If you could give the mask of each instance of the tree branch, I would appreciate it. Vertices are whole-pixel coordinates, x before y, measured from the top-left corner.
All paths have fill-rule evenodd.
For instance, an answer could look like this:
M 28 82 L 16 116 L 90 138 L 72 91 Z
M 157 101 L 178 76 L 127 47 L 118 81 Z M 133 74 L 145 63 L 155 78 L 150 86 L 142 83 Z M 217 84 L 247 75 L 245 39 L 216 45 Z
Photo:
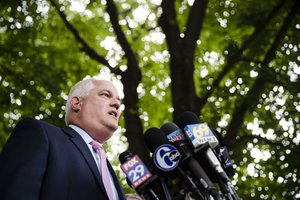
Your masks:
M 240 136 L 239 140 L 237 141 L 240 143 L 245 144 L 245 142 L 251 140 L 253 141 L 253 139 L 257 139 L 260 143 L 266 144 L 272 146 L 280 146 L 282 148 L 288 148 L 281 143 L 283 142 L 280 142 L 272 141 L 266 138 L 262 137 L 259 135 L 254 135 L 248 134 L 246 135 Z
M 208 2 L 208 0 L 196 0 L 198 1 L 194 1 L 194 3 L 191 8 L 186 25 L 186 28 L 184 34 L 183 42 L 182 47 L 183 45 L 182 51 L 184 60 L 183 62 L 184 64 L 183 77 L 193 77 L 191 76 L 194 72 L 195 66 L 194 68 L 195 51 L 197 47 L 197 40 L 199 40 L 200 34 L 201 33 L 204 20 Z M 199 110 L 200 112 L 198 101 L 199 103 L 200 99 L 196 94 L 195 88 L 190 85 L 195 85 L 193 79 L 190 79 L 190 81 L 183 81 L 183 88 L 185 88 L 189 87 L 193 89 L 191 96 L 192 106 L 190 107 L 194 108 L 193 111 L 199 115 Z
M 270 61 L 275 58 L 275 53 L 279 46 L 286 34 L 290 26 L 293 21 L 294 17 L 297 15 L 300 8 L 299 3 L 300 5 L 299 0 L 294 0 L 294 5 L 293 5 L 291 10 L 288 14 L 286 18 L 284 19 L 283 24 L 277 34 L 274 40 L 265 57 L 262 63 L 264 68 L 264 66 L 267 67 Z
M 280 85 L 282 86 L 292 94 L 295 94 L 300 93 L 299 81 L 297 82 L 293 82 L 290 80 L 290 76 L 287 75 L 280 72 L 276 72 L 274 69 L 270 68 L 264 68 L 262 72 L 260 73 L 264 73 L 264 76 L 269 82 L 274 84 L 275 85 Z
M 207 8 L 208 0 L 196 0 L 198 1 L 194 1 L 194 3 L 189 14 L 184 35 L 184 47 L 185 51 L 189 51 L 188 55 L 192 58 L 193 61 L 195 49 L 197 44 L 197 40 L 199 40 L 199 36 L 201 32 L 205 16 L 206 8 Z
M 52 5 L 57 11 L 59 15 L 68 29 L 69 29 L 75 38 L 82 46 L 81 50 L 87 54 L 90 58 L 108 67 L 112 72 L 116 74 L 120 74 L 121 72 L 121 71 L 117 69 L 112 67 L 105 58 L 97 53 L 94 49 L 90 47 L 87 43 L 80 35 L 77 29 L 68 21 L 66 16 L 64 12 L 61 11 L 59 7 L 54 1 L 55 0 L 50 0 L 50 1 Z
M 180 56 L 179 53 L 178 49 L 182 48 L 181 47 L 180 42 L 181 44 L 180 31 L 178 25 L 176 21 L 176 14 L 174 4 L 174 0 L 163 0 L 161 4 L 161 5 L 163 12 L 160 17 L 158 23 L 161 27 L 163 31 L 166 36 L 166 40 L 170 54 L 171 56 L 176 58 Z
M 236 142 L 242 143 L 240 144 L 245 144 L 245 142 L 256 139 L 262 144 L 266 144 L 272 146 L 276 149 L 278 147 L 280 147 L 280 149 L 290 149 L 292 153 L 293 151 L 295 155 L 298 155 L 297 151 L 298 152 L 300 152 L 300 150 L 299 145 L 293 144 L 295 145 L 285 145 L 281 142 L 283 141 L 273 141 L 259 135 L 245 134 L 247 135 L 240 136 L 239 140 Z
M 268 68 L 268 64 L 274 59 L 276 50 L 277 50 L 285 35 L 288 30 L 289 25 L 291 24 L 294 17 L 298 12 L 299 8 L 299 1 L 295 0 L 294 6 L 292 6 L 291 10 L 285 19 L 272 44 L 267 52 L 263 61 L 262 67 L 259 71 L 259 74 L 252 87 L 247 94 L 243 99 L 242 103 L 238 106 L 236 108 L 232 115 L 232 118 L 229 125 L 227 129 L 227 133 L 225 139 L 231 147 L 233 146 L 237 136 L 238 130 L 241 127 L 244 120 L 245 116 L 249 109 L 252 109 L 253 105 L 256 105 L 261 95 L 264 90 L 264 86 L 267 82 L 268 78 L 264 72 L 263 73 L 264 68 Z
M 128 62 L 128 70 L 133 72 L 140 72 L 138 65 L 138 62 L 134 53 L 119 23 L 118 10 L 113 0 L 107 0 L 107 8 L 106 10 L 110 17 L 110 20 L 111 22 L 118 40 L 122 48 L 123 49 Z M 134 75 L 137 75 L 137 77 L 141 77 L 141 74 L 139 73 Z
M 138 106 L 139 100 L 137 92 L 137 88 L 142 78 L 142 75 L 139 67 L 137 58 L 129 43 L 126 38 L 124 33 L 119 23 L 118 10 L 117 6 L 113 0 L 107 0 L 107 8 L 106 10 L 110 17 L 111 22 L 118 41 L 120 45 L 124 51 L 127 62 L 128 69 L 122 74 L 122 81 L 124 88 L 124 104 L 126 108 L 124 111 L 125 128 L 126 128 L 125 136 L 127 137 L 129 145 L 129 150 L 133 153 L 138 153 L 143 161 L 149 160 L 149 153 L 144 140 L 143 133 L 143 128 L 142 123 L 139 117 L 139 113 Z
M 207 101 L 209 97 L 214 91 L 218 86 L 222 80 L 226 75 L 234 66 L 240 60 L 243 53 L 256 39 L 263 31 L 271 21 L 278 13 L 283 6 L 286 1 L 281 0 L 277 6 L 275 6 L 269 14 L 268 17 L 256 26 L 254 31 L 243 43 L 241 47 L 237 50 L 235 54 L 231 55 L 228 56 L 228 60 L 226 64 L 223 69 L 218 76 L 213 82 L 210 90 L 208 90 L 204 93 L 200 99 L 199 104 L 200 110 L 203 108 Z

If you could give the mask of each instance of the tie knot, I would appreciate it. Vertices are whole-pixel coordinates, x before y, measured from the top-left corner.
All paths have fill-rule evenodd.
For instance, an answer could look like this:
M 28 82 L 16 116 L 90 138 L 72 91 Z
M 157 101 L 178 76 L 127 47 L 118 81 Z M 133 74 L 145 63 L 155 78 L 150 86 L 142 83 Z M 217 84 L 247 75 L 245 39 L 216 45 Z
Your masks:
M 101 143 L 98 142 L 94 140 L 89 144 L 91 144 L 94 150 L 97 151 L 103 148 Z

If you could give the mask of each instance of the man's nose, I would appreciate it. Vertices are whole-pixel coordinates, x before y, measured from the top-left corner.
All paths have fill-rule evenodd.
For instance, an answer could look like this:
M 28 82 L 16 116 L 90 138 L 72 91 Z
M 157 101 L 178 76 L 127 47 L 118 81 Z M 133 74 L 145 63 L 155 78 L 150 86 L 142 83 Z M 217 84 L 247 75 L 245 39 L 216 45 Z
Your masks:
M 112 100 L 111 105 L 113 105 L 117 110 L 119 108 L 121 103 L 119 99 L 117 98 L 112 98 Z

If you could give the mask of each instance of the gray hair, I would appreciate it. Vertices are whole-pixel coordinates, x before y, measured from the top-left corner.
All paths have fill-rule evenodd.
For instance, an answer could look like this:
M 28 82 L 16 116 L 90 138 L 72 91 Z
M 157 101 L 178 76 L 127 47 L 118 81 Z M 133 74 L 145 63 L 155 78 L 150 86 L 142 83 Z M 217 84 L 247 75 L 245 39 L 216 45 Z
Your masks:
M 65 108 L 66 113 L 65 114 L 65 122 L 68 126 L 68 118 L 71 110 L 71 106 L 70 103 L 72 98 L 75 97 L 85 97 L 89 94 L 90 90 L 94 88 L 95 86 L 93 82 L 93 81 L 97 79 L 92 78 L 88 78 L 90 79 L 87 79 L 80 81 L 73 86 L 70 91 L 68 97 Z

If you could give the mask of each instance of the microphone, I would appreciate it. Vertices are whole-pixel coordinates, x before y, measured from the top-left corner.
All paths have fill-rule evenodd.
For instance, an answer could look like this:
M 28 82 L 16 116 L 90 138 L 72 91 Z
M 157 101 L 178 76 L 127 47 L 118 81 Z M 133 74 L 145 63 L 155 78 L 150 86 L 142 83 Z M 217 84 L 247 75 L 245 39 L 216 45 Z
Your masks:
M 180 150 L 178 151 L 181 153 L 182 157 L 181 159 L 183 163 L 196 179 L 198 184 L 200 184 L 201 189 L 206 190 L 211 194 L 214 199 L 221 199 L 221 198 L 217 190 L 214 186 L 212 182 L 196 159 L 192 156 L 192 150 L 186 140 L 186 138 L 185 134 L 181 132 L 181 131 L 177 125 L 171 122 L 164 124 L 160 129 L 165 133 L 170 143 Z
M 215 136 L 216 136 L 219 143 L 219 145 L 215 148 L 216 154 L 218 157 L 221 163 L 223 168 L 227 174 L 227 175 L 231 177 L 234 176 L 235 172 L 234 170 L 232 161 L 230 159 L 228 150 L 225 143 L 224 139 L 219 131 L 218 131 L 214 129 L 213 132 Z
M 223 169 L 220 162 L 211 148 L 215 148 L 219 143 L 216 137 L 212 131 L 206 123 L 201 123 L 197 116 L 192 112 L 188 111 L 181 114 L 176 121 L 176 123 L 186 134 L 190 143 L 193 147 L 195 154 L 205 157 L 210 167 L 215 173 L 222 191 L 226 198 L 230 199 L 234 198 L 235 199 L 239 199 L 237 195 L 234 191 L 231 185 L 231 181 Z
M 229 179 L 227 175 L 224 171 L 218 159 L 215 155 L 211 148 L 215 148 L 218 144 L 218 140 L 208 126 L 204 123 L 200 123 L 200 122 L 197 116 L 193 113 L 189 111 L 182 113 L 178 118 L 176 122 L 178 122 L 176 124 L 185 132 L 188 137 L 189 140 L 193 147 L 196 154 L 201 153 L 203 153 L 210 166 L 216 173 L 220 178 L 227 182 L 229 181 Z
M 126 175 L 129 186 L 136 190 L 138 194 L 145 196 L 150 196 L 148 197 L 152 200 L 160 200 L 159 196 L 156 194 L 152 188 L 152 184 L 157 178 L 157 176 L 153 176 L 148 169 L 137 155 L 133 155 L 130 151 L 125 151 L 119 155 L 119 159 L 121 164 L 121 168 L 122 170 Z
M 230 176 L 234 176 L 235 172 L 234 170 L 232 161 L 230 159 L 228 150 L 226 146 L 222 146 L 224 147 L 220 147 L 220 152 L 219 157 L 222 162 L 222 165 L 229 177 Z
M 196 199 L 203 199 L 203 196 L 191 178 L 184 171 L 181 167 L 180 164 L 181 159 L 181 155 L 177 148 L 170 143 L 166 136 L 164 132 L 159 129 L 155 127 L 147 129 L 144 135 L 145 141 L 148 148 L 153 154 L 152 158 L 153 158 L 154 163 L 158 169 L 162 172 L 168 173 L 177 173 L 184 182 L 184 184 Z

